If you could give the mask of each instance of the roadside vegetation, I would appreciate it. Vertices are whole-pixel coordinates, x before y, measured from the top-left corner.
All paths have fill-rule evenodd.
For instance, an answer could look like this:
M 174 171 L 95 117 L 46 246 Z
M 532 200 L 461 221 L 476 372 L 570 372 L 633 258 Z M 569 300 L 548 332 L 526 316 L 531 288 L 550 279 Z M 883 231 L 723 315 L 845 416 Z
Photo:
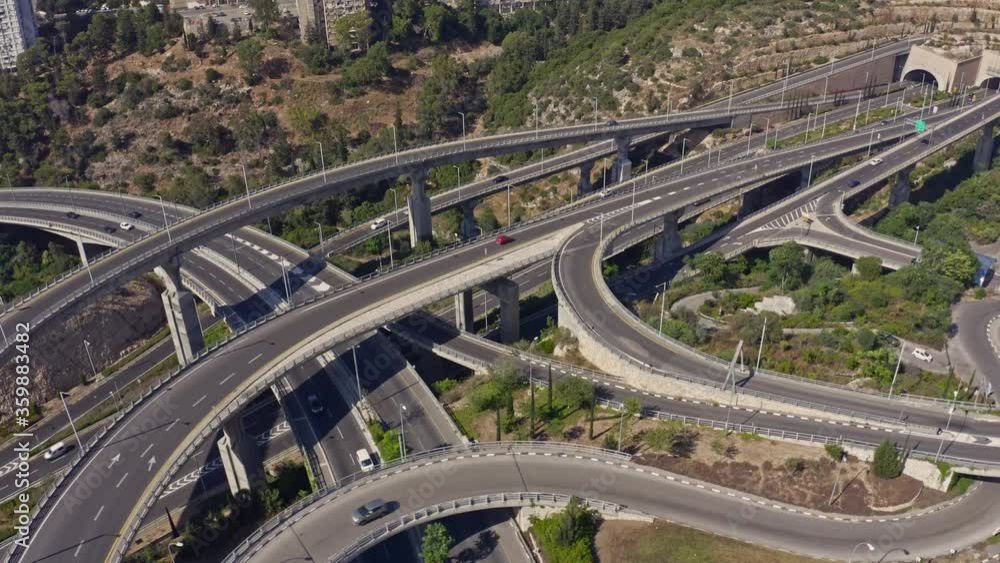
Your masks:
M 78 256 L 67 251 L 64 246 L 53 241 L 47 243 L 39 242 L 37 235 L 26 239 L 24 229 L 6 228 L 0 234 L 0 297 L 8 304 L 16 297 L 27 294 L 36 288 L 45 284 L 64 272 L 76 267 L 79 263 Z

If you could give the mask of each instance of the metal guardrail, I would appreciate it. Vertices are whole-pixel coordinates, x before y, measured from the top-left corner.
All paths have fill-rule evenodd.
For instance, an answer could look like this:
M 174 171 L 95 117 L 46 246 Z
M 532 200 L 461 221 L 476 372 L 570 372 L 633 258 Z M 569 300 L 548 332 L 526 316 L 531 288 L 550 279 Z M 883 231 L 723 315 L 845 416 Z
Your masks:
M 355 326 L 338 335 L 331 332 L 325 333 L 289 354 L 276 366 L 255 381 L 244 383 L 243 388 L 234 392 L 226 405 L 217 411 L 213 418 L 201 421 L 185 439 L 188 444 L 174 460 L 145 499 L 138 513 L 134 515 L 127 531 L 118 538 L 115 550 L 120 558 L 124 556 L 143 519 L 172 478 L 205 440 L 214 435 L 224 422 L 260 393 L 268 389 L 271 384 L 285 374 L 326 351 L 339 342 L 347 341 L 454 294 L 455 288 L 446 288 L 433 293 L 423 299 L 414 299 L 408 306 L 399 308 L 390 313 L 365 321 L 358 322 Z M 462 284 L 467 287 L 474 287 L 553 256 L 556 251 L 550 250 L 528 258 L 504 264 L 502 269 L 466 279 Z M 199 353 L 190 365 L 246 332 L 244 331 L 232 335 L 218 345 Z M 248 331 L 263 323 L 288 313 L 282 310 L 248 325 Z M 318 295 L 307 300 L 298 306 L 307 305 L 326 296 Z
M 614 308 L 620 308 L 623 315 L 630 323 L 649 333 L 655 333 L 656 337 L 663 339 L 669 342 L 672 346 L 718 365 L 725 364 L 721 360 L 713 356 L 708 355 L 681 342 L 661 334 L 639 320 L 618 301 L 604 282 L 600 270 L 601 259 L 614 238 L 644 222 L 657 218 L 658 214 L 653 217 L 645 217 L 635 222 L 621 226 L 606 237 L 595 254 L 592 273 L 597 284 L 599 290 L 607 303 Z M 912 160 L 924 158 L 928 154 L 952 143 L 981 127 L 980 123 L 971 127 L 966 128 L 931 147 L 925 152 L 916 157 L 912 157 L 903 164 L 897 164 L 883 171 L 879 179 L 869 180 L 855 188 L 860 189 L 866 185 L 870 187 L 882 178 L 887 177 L 910 165 Z M 849 391 L 868 394 L 875 396 L 887 397 L 887 394 L 862 390 L 852 389 L 835 384 L 813 380 L 807 380 L 794 376 L 762 369 L 757 373 L 763 373 L 777 377 L 827 386 Z M 953 401 L 928 397 L 921 397 L 907 396 L 898 400 L 913 403 L 920 403 L 941 405 L 954 404 Z M 826 181 L 810 189 L 807 193 L 812 193 L 825 189 L 829 184 L 843 180 L 854 173 L 852 168 L 838 174 Z M 977 410 L 988 409 L 990 405 L 979 405 L 974 403 L 962 402 L 959 407 L 970 410 Z M 920 135 L 906 143 L 890 149 L 889 153 L 897 151 L 919 141 Z M 615 347 L 609 347 L 617 354 L 623 358 L 628 358 L 641 366 L 645 363 L 628 356 L 623 356 Z M 960 110 L 957 115 L 938 127 L 952 122 L 957 119 L 964 117 L 966 112 Z M 557 262 L 554 262 L 554 284 L 559 290 Z M 1000 116 L 1000 110 L 996 110 L 987 121 L 991 121 Z M 774 205 L 788 202 L 780 201 Z M 557 261 L 562 253 L 560 250 Z M 975 111 L 970 107 L 969 111 Z M 829 410 L 828 407 L 821 410 Z M 595 335 L 602 340 L 601 336 Z M 985 99 L 981 103 L 986 103 Z
M 115 237 L 111 237 L 97 230 L 83 227 L 72 227 L 68 225 L 47 220 L 22 217 L 11 215 L 0 215 L 0 223 L 22 225 L 48 229 L 71 235 L 89 239 L 107 244 L 113 248 L 119 248 L 125 246 L 126 241 Z M 85 264 L 80 267 L 85 269 Z
M 38 209 L 51 212 L 64 213 L 75 212 L 85 208 L 81 206 L 75 206 L 63 204 L 34 202 L 35 201 L 0 201 L 0 208 L 15 209 Z M 120 214 L 87 207 L 85 214 L 91 217 L 112 221 L 116 229 L 121 221 L 127 221 L 141 231 L 157 231 L 159 227 L 151 223 Z M 62 224 L 68 226 L 72 224 L 67 222 Z
M 843 195 L 839 198 L 835 208 L 835 217 L 838 222 L 845 226 L 850 230 L 861 236 L 910 249 L 918 254 L 922 253 L 922 247 L 902 238 L 877 232 L 871 229 L 866 228 L 851 220 L 844 212 L 844 202 L 847 197 Z
M 439 519 L 453 514 L 499 507 L 521 507 L 525 506 L 562 507 L 568 505 L 574 497 L 562 494 L 538 492 L 509 492 L 483 495 L 458 499 L 424 508 L 391 521 L 357 539 L 352 545 L 329 558 L 327 563 L 336 563 L 349 561 L 376 543 L 397 533 L 427 521 Z M 606 514 L 627 512 L 634 514 L 642 513 L 627 509 L 622 505 L 589 498 L 577 499 L 590 508 Z
M 272 539 L 279 532 L 299 519 L 304 511 L 314 509 L 359 486 L 379 480 L 403 467 L 423 465 L 434 459 L 465 455 L 526 455 L 533 452 L 554 455 L 595 457 L 626 462 L 632 458 L 627 454 L 593 447 L 570 444 L 543 442 L 490 442 L 432 449 L 381 465 L 371 472 L 357 472 L 340 480 L 339 484 L 322 489 L 301 499 L 275 516 L 250 535 L 225 558 L 221 563 L 233 563 L 244 559 Z

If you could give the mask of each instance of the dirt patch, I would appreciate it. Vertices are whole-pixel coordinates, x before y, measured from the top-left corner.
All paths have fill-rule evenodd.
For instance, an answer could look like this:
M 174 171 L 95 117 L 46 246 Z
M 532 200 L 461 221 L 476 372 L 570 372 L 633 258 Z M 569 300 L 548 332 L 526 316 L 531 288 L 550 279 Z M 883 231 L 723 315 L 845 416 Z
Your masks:
M 697 444 L 689 458 L 646 452 L 637 456 L 634 461 L 792 505 L 819 511 L 858 515 L 872 515 L 896 513 L 937 504 L 949 498 L 948 494 L 925 488 L 921 482 L 905 475 L 893 480 L 882 480 L 870 473 L 868 463 L 852 457 L 842 464 L 830 459 L 823 449 L 759 438 L 725 437 L 720 432 L 701 430 Z M 720 442 L 725 448 L 713 445 Z

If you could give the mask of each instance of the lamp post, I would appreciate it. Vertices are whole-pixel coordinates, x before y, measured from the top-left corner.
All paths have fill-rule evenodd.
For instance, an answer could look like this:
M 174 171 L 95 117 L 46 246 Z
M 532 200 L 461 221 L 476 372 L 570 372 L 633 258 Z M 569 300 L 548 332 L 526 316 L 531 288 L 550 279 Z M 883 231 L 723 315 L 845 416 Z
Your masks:
M 397 188 L 388 188 L 393 192 L 394 196 L 395 223 L 399 224 L 399 220 L 398 213 L 399 215 L 398 197 Z
M 593 105 L 594 111 L 594 120 L 595 130 L 598 124 L 598 101 L 596 97 L 592 97 L 591 100 Z
M 328 181 L 327 180 L 326 172 L 325 167 L 325 161 L 323 151 L 323 147 L 322 142 L 318 141 L 315 143 L 319 146 L 319 150 L 321 159 L 321 164 L 323 175 L 324 182 Z
M 455 168 L 457 173 L 457 182 L 456 186 L 458 190 L 458 200 L 461 201 L 461 168 L 457 165 L 453 165 L 453 168 Z
M 391 129 L 392 127 L 394 151 L 395 163 L 398 167 L 399 163 L 398 156 L 398 152 L 397 133 L 395 125 L 390 125 Z
M 162 196 L 158 195 L 154 195 L 160 201 L 161 211 L 165 225 L 168 235 L 168 241 L 172 243 L 172 238 L 170 230 L 170 224 L 168 220 L 167 216 L 165 212 L 165 208 Z
M 917 246 L 917 241 L 919 236 L 920 228 L 918 224 L 915 228 L 915 235 L 913 244 Z
M 661 308 L 659 322 L 659 326 L 658 330 L 662 335 L 662 330 L 664 314 L 665 310 L 665 294 L 667 282 L 663 282 L 662 286 L 661 297 Z
M 71 414 L 65 401 L 65 396 L 70 394 L 63 392 L 59 392 L 60 398 L 63 405 L 68 418 L 72 429 L 80 450 L 80 454 L 82 457 L 84 450 L 83 445 L 76 428 L 75 423 Z
M 177 547 L 178 549 L 183 548 L 184 544 L 183 542 L 176 542 L 168 544 L 168 553 L 170 557 L 171 562 L 174 563 L 176 562 L 175 555 L 172 548 Z
M 356 345 L 352 347 L 352 353 L 355 372 L 357 389 L 359 401 L 360 401 L 363 395 L 362 390 L 360 383 L 359 368 L 356 352 Z
M 403 413 L 407 411 L 407 407 L 401 403 L 399 406 L 400 428 L 400 437 L 399 444 L 401 457 L 404 461 L 406 457 L 405 442 L 405 429 Z
M 866 546 L 869 552 L 875 552 L 875 546 L 868 542 L 860 542 L 853 547 L 851 553 L 849 557 L 849 562 L 853 562 L 854 555 L 858 547 Z
M 387 238 L 387 242 L 389 251 L 390 261 L 390 268 L 394 268 L 394 263 L 392 247 L 391 232 L 391 225 L 388 221 L 386 224 Z
M 683 175 L 683 167 L 685 158 L 686 150 L 686 142 L 689 140 L 685 137 L 686 138 L 682 138 L 682 153 L 681 158 L 680 175 Z
M 900 350 L 895 369 L 893 377 L 891 383 L 887 398 L 891 400 L 891 398 L 900 367 L 905 348 L 905 345 L 901 344 Z
M 322 223 L 318 222 L 315 222 L 316 226 L 317 224 L 319 235 L 319 244 L 320 252 L 322 255 L 323 251 L 323 236 Z
M 245 186 L 246 192 L 248 200 L 248 206 L 252 211 L 252 206 L 246 169 L 244 164 L 240 163 L 238 164 L 242 170 Z
M 466 114 L 463 112 L 456 112 L 461 116 L 462 122 L 462 130 L 463 150 L 467 149 L 466 148 Z
M 949 434 L 950 424 L 953 415 L 957 405 L 957 399 L 958 391 L 957 389 L 953 391 L 953 404 L 950 410 L 949 409 L 949 414 L 945 428 L 941 434 L 941 440 L 935 457 L 936 462 L 940 456 L 941 452 L 943 448 L 944 440 L 944 435 Z
M 90 365 L 91 365 L 95 380 L 96 380 L 98 376 L 94 362 L 93 362 L 90 350 L 90 344 L 88 340 L 84 340 L 86 354 L 87 354 Z

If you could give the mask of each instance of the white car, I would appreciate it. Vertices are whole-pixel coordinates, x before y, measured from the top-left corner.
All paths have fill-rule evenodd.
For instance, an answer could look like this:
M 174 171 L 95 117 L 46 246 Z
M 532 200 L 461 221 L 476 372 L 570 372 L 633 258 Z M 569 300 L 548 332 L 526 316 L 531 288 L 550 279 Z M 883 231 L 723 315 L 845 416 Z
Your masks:
M 868 163 L 872 166 L 876 166 L 882 163 L 884 159 L 878 158 L 872 158 Z
M 387 222 L 385 218 L 379 218 L 372 222 L 370 226 L 371 230 L 377 230 L 381 228 L 386 226 Z
M 134 229 L 134 226 L 130 223 L 126 222 L 122 222 L 119 226 L 123 231 L 130 231 Z
M 933 356 L 925 350 L 921 348 L 916 348 L 912 351 L 912 355 L 918 359 L 929 363 L 933 361 Z
M 366 449 L 359 449 L 356 454 L 358 461 L 360 467 L 363 472 L 369 472 L 373 470 L 375 466 L 369 454 Z
M 45 460 L 52 460 L 56 459 L 60 457 L 69 451 L 72 448 L 64 442 L 60 441 L 52 446 L 45 452 L 43 456 Z

